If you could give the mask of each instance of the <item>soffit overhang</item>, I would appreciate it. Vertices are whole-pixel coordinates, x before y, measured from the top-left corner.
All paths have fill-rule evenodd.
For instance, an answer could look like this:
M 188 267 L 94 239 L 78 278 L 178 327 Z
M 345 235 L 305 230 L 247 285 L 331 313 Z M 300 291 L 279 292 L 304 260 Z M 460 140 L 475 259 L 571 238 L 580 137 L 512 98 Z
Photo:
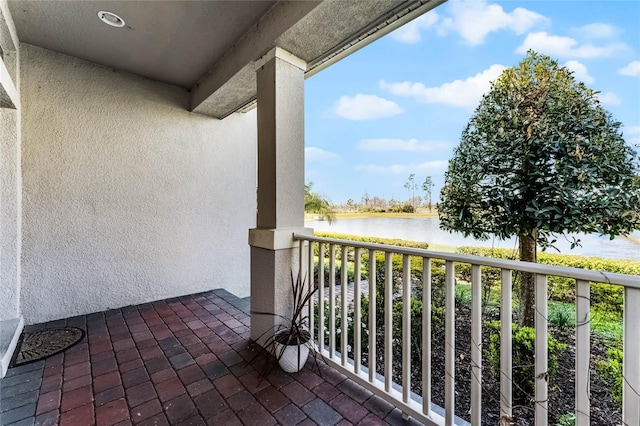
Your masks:
M 441 4 L 446 0 L 422 0 L 408 1 L 386 0 L 368 0 L 334 1 L 330 0 L 317 3 L 307 11 L 297 10 L 293 13 L 288 9 L 293 5 L 284 2 L 277 4 L 233 49 L 228 58 L 224 58 L 192 88 L 192 100 L 191 107 L 193 111 L 221 118 L 238 111 L 245 112 L 255 107 L 256 91 L 255 61 L 274 47 L 280 47 L 308 63 L 305 77 L 309 77 L 417 17 Z M 271 27 L 281 21 L 280 16 L 295 16 L 295 21 L 279 35 Z M 237 63 L 228 70 L 229 79 L 221 73 L 234 59 Z M 232 55 L 247 50 L 240 61 Z M 264 37 L 263 33 L 271 33 L 271 37 Z
M 274 47 L 280 47 L 307 62 L 306 78 L 440 4 L 446 0 L 410 0 L 238 1 L 180 1 L 162 2 L 101 0 L 87 1 L 11 0 L 8 4 L 20 41 L 52 50 L 119 70 L 184 88 L 191 91 L 191 111 L 221 118 L 238 111 L 245 111 L 255 106 L 256 90 L 255 62 Z M 108 27 L 98 20 L 97 13 L 100 9 L 115 12 L 125 20 L 126 28 L 119 29 Z

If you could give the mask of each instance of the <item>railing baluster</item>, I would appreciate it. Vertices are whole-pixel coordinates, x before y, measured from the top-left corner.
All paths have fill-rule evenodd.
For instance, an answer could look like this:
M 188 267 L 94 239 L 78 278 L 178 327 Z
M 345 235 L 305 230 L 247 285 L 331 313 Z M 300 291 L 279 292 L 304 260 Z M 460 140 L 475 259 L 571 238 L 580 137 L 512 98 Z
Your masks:
M 428 415 L 431 409 L 431 258 L 423 258 L 423 285 L 422 300 L 423 304 L 422 319 L 422 343 L 423 347 L 422 354 L 422 385 L 423 413 Z
M 309 291 L 313 290 L 315 284 L 314 281 L 314 243 L 309 240 L 308 249 L 308 258 L 307 275 L 309 282 Z M 309 324 L 310 338 L 312 342 L 315 340 L 315 307 L 314 298 L 310 298 L 308 306 L 308 320 Z
M 384 306 L 384 342 L 385 386 L 385 391 L 390 392 L 392 385 L 392 341 L 393 335 L 392 312 L 393 308 L 392 303 L 393 289 L 392 252 L 385 252 L 385 283 Z
M 481 290 L 481 267 L 478 265 L 472 265 L 471 278 L 472 278 L 471 293 L 472 298 L 471 315 L 471 422 L 473 426 L 481 424 L 481 384 L 482 356 L 482 334 L 481 299 L 482 295 Z
M 588 281 L 581 280 L 577 280 L 576 285 L 576 345 L 575 349 L 576 357 L 575 385 L 576 401 L 576 426 L 586 426 L 590 424 L 590 409 L 589 390 L 590 372 L 589 368 L 590 354 L 590 285 Z
M 376 378 L 377 341 L 376 310 L 377 305 L 376 294 L 376 255 L 374 250 L 370 249 L 369 254 L 369 303 L 368 307 L 369 323 L 368 350 L 369 381 L 373 383 Z
M 361 270 L 361 248 L 355 248 L 354 255 L 354 270 L 355 274 L 354 281 L 354 302 L 353 300 L 354 308 L 354 371 L 357 375 L 360 371 L 361 363 L 361 297 L 360 292 Z
M 321 354 L 324 349 L 325 322 L 324 299 L 325 294 L 324 287 L 324 271 L 325 249 L 325 244 L 321 243 L 318 243 L 319 249 L 318 274 L 318 314 L 318 347 Z
M 547 318 L 548 314 L 547 303 L 547 276 L 542 274 L 537 274 L 535 280 L 535 376 L 535 426 L 546 426 L 548 423 L 548 346 L 548 325 Z
M 301 289 L 303 294 L 311 283 L 307 284 L 306 277 L 306 273 L 305 269 L 307 265 L 305 254 L 305 246 L 307 243 L 307 241 L 299 241 L 298 250 L 298 258 L 299 262 L 298 277 L 301 281 L 302 289 Z M 310 303 L 306 306 L 307 310 L 310 304 Z
M 329 250 L 329 320 L 329 355 L 332 359 L 335 354 L 335 245 L 330 243 Z
M 445 284 L 446 288 L 445 293 L 445 425 L 450 426 L 454 424 L 455 406 L 455 287 L 454 262 L 450 261 L 446 261 L 445 268 Z
M 327 351 L 324 339 L 328 328 L 329 336 L 327 363 L 348 377 L 402 410 L 404 418 L 411 416 L 426 424 L 453 425 L 455 417 L 455 262 L 471 263 L 472 299 L 471 324 L 471 424 L 476 425 L 481 423 L 482 301 L 481 271 L 486 266 L 501 268 L 500 404 L 501 424 L 512 423 L 512 397 L 514 384 L 512 380 L 512 270 L 535 274 L 535 425 L 545 425 L 549 422 L 548 401 L 548 307 L 547 298 L 548 276 L 560 276 L 576 279 L 576 425 L 589 425 L 590 300 L 590 283 L 606 277 L 606 281 L 625 288 L 624 330 L 623 399 L 622 417 L 624 424 L 640 424 L 640 342 L 636 332 L 640 325 L 640 286 L 636 276 L 516 262 L 445 253 L 440 254 L 423 250 L 305 236 L 294 234 L 294 240 L 299 241 L 299 271 L 309 274 L 309 285 L 314 285 L 314 244 L 318 243 L 318 302 L 317 318 L 314 306 L 309 306 L 309 325 L 321 351 Z M 431 254 L 445 261 L 445 341 L 444 414 L 431 410 L 431 356 L 432 352 L 431 319 Z M 422 406 L 411 397 L 411 351 L 412 347 L 411 316 L 411 256 L 423 258 L 422 371 Z M 376 251 L 385 253 L 383 304 L 384 385 L 378 378 L 376 364 L 377 328 Z M 363 374 L 363 330 L 360 280 L 362 250 L 369 250 L 369 299 L 368 380 Z M 402 296 L 403 306 L 402 335 L 394 334 L 393 310 L 394 296 L 393 259 L 394 252 L 403 255 Z M 354 248 L 354 338 L 353 343 L 354 367 L 348 367 L 347 349 L 350 341 L 348 334 L 348 254 L 350 248 Z M 336 254 L 336 246 L 342 250 L 342 309 L 344 321 L 341 326 L 341 360 L 336 357 Z M 393 381 L 393 342 L 402 337 L 402 393 Z M 329 307 L 325 309 L 325 270 L 327 250 L 329 259 Z
M 347 354 L 348 338 L 348 332 L 347 334 L 348 326 L 348 281 L 348 247 L 344 244 L 341 249 L 342 260 L 341 261 L 341 350 L 341 362 L 343 366 L 347 366 L 348 352 Z
M 403 306 L 402 329 L 402 377 L 403 399 L 405 403 L 409 401 L 411 388 L 411 303 L 410 295 L 411 285 L 411 277 L 410 256 L 403 254 L 403 267 L 402 300 Z
M 298 256 L 299 264 L 298 266 L 299 276 L 301 280 L 305 277 L 304 269 L 306 264 L 305 259 L 305 253 L 304 246 L 306 245 L 306 241 L 300 241 L 298 247 Z M 303 288 L 303 290 L 306 285 L 305 282 L 302 282 Z
M 500 397 L 501 424 L 511 424 L 512 416 L 512 389 L 513 385 L 512 380 L 512 284 L 512 270 L 501 269 L 501 293 L 500 316 L 501 323 L 500 346 L 500 368 L 501 372 L 500 379 Z
M 627 286 L 624 293 L 624 318 L 623 322 L 624 326 L 623 359 L 623 405 L 622 412 L 623 424 L 628 425 L 640 425 L 640 338 L 638 338 L 638 331 L 640 328 L 640 289 L 634 289 Z

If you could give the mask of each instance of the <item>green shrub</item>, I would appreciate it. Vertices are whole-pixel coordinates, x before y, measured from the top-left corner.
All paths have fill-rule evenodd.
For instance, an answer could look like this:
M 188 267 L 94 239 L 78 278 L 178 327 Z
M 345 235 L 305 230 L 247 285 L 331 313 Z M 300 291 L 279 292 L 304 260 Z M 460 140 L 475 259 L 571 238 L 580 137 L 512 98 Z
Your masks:
M 557 305 L 550 308 L 550 312 L 548 318 L 549 323 L 556 327 L 561 331 L 566 331 L 571 328 L 575 327 L 575 313 L 571 305 Z
M 401 287 L 403 278 L 403 256 L 401 255 L 393 254 L 391 258 L 392 260 L 392 283 L 393 287 L 392 291 L 395 296 Z M 377 252 L 376 255 L 376 286 L 379 292 L 384 293 L 384 289 L 386 277 L 386 258 L 384 253 Z M 422 258 L 418 257 L 410 257 L 410 282 L 413 289 L 422 280 Z M 368 262 L 368 254 L 362 257 Z
M 316 232 L 315 236 L 330 238 L 347 240 L 368 243 L 391 245 L 423 249 L 428 249 L 428 243 L 403 240 L 373 237 L 366 237 L 347 234 L 320 232 Z M 402 255 L 395 254 L 392 256 L 393 268 L 393 272 L 394 294 L 402 280 Z M 376 275 L 378 286 L 384 289 L 385 271 L 385 256 L 383 252 L 376 252 Z M 411 279 L 413 283 L 422 278 L 422 258 L 418 257 L 411 257 Z M 368 250 L 361 250 L 361 262 L 362 268 L 361 275 L 362 279 L 368 279 L 368 270 L 369 254 Z M 353 248 L 347 248 L 347 258 L 349 267 L 348 274 L 349 276 L 348 281 L 353 283 L 354 275 L 353 266 L 355 251 Z M 336 282 L 340 280 L 339 276 L 340 266 L 343 256 L 341 248 L 336 246 L 336 273 L 337 277 Z M 328 247 L 324 251 L 327 257 L 325 260 L 325 277 L 329 277 L 328 270 Z M 317 243 L 314 250 L 316 256 L 320 255 Z
M 340 352 L 342 329 L 342 320 L 343 318 L 341 302 L 341 296 L 337 295 L 334 300 L 335 314 L 334 318 L 335 322 L 335 340 L 336 350 Z M 350 347 L 354 342 L 354 311 L 351 305 L 348 309 L 346 317 L 347 319 L 347 343 Z M 328 348 L 330 332 L 329 300 L 324 300 L 324 343 Z M 316 337 L 319 330 L 319 309 L 317 301 L 314 306 L 314 322 Z M 364 330 L 363 335 L 368 331 Z
M 602 378 L 610 384 L 610 393 L 612 400 L 620 406 L 622 405 L 623 357 L 623 352 L 619 349 L 615 348 L 611 348 L 607 350 L 608 359 L 599 361 L 597 365 L 597 372 Z
M 421 361 L 422 351 L 422 323 L 423 305 L 422 301 L 411 298 L 410 302 L 411 336 L 411 352 L 414 357 L 418 357 L 413 361 Z M 404 338 L 402 331 L 403 307 L 403 302 L 399 301 L 394 304 L 393 313 L 393 332 L 394 346 L 400 346 Z M 431 329 L 439 327 L 444 323 L 444 308 L 432 306 L 431 313 Z
M 412 354 L 421 354 L 422 350 L 422 317 L 423 305 L 421 301 L 412 298 L 410 301 L 410 308 L 411 350 Z M 401 346 L 401 342 L 405 340 L 402 331 L 403 307 L 403 301 L 401 301 L 394 304 L 393 311 L 393 340 L 398 342 L 398 346 Z
M 369 316 L 370 302 L 368 297 L 364 295 L 361 298 L 361 320 L 362 326 L 361 337 L 362 351 L 363 353 L 368 352 L 369 338 L 370 331 L 369 324 Z M 376 297 L 376 305 L 380 307 L 377 311 L 376 324 L 376 330 L 382 324 L 379 317 L 382 311 L 381 306 L 382 299 Z
M 360 300 L 361 306 L 361 349 L 364 354 L 368 351 L 369 337 L 370 332 L 369 325 L 369 310 L 370 306 L 369 299 L 366 295 L 362 295 Z M 340 350 L 342 327 L 342 317 L 341 295 L 335 296 L 335 334 L 336 350 Z M 350 348 L 349 355 L 353 356 L 353 347 L 355 336 L 355 311 L 353 305 L 349 305 L 346 317 L 348 322 L 347 329 L 347 341 Z M 376 297 L 376 330 L 379 335 L 384 335 L 384 296 L 378 293 Z M 329 328 L 330 322 L 329 313 L 329 300 L 324 300 L 324 342 L 325 346 L 329 346 L 329 337 L 330 333 Z M 316 303 L 314 309 L 314 324 L 316 324 L 316 335 L 318 331 L 318 322 L 319 318 L 318 303 Z
M 574 413 L 566 413 L 566 414 L 559 416 L 557 421 L 556 426 L 575 426 L 576 421 L 576 417 Z
M 411 351 L 414 362 L 421 362 L 422 348 L 422 319 L 423 305 L 421 301 L 412 298 L 410 315 L 411 321 Z M 361 347 L 362 353 L 368 353 L 370 331 L 369 322 L 370 302 L 366 295 L 361 295 Z M 392 317 L 392 337 L 394 347 L 398 347 L 403 341 L 402 329 L 403 307 L 402 301 L 397 301 L 393 304 Z M 384 296 L 377 292 L 376 299 L 376 330 L 378 339 L 385 335 L 384 318 Z M 349 348 L 349 355 L 353 357 L 353 347 L 355 336 L 355 313 L 353 305 L 349 305 L 346 317 L 348 322 L 347 331 L 347 341 Z M 335 334 L 336 350 L 340 351 L 342 328 L 342 308 L 339 295 L 335 297 Z M 432 328 L 438 328 L 444 323 L 444 308 L 432 306 L 431 314 Z M 324 322 L 324 345 L 329 346 L 329 301 L 325 299 L 324 304 L 325 317 Z M 317 335 L 319 329 L 318 325 L 319 315 L 317 302 L 314 308 L 315 330 Z
M 413 205 L 407 202 L 408 203 L 401 204 L 397 203 L 389 208 L 388 211 L 392 213 L 414 213 L 415 209 Z
M 471 288 L 467 286 L 462 287 L 456 286 L 455 291 L 455 305 L 457 308 L 462 307 L 469 307 L 471 304 L 472 295 L 471 297 Z
M 444 266 L 444 262 L 440 261 L 432 261 L 431 275 L 432 295 L 432 304 L 443 307 L 445 303 L 446 287 L 446 274 Z M 420 285 L 420 291 L 422 291 L 422 285 Z
M 501 273 L 499 268 L 483 266 L 481 269 L 481 274 L 482 296 L 483 306 L 485 306 L 489 303 L 492 290 L 494 287 L 500 288 Z M 456 263 L 455 268 L 456 278 L 464 282 L 471 283 L 472 279 L 471 274 L 471 264 L 465 263 Z
M 335 265 L 335 284 L 337 285 L 341 284 L 342 276 L 342 261 L 337 261 Z M 355 280 L 355 272 L 352 264 L 347 264 L 347 282 L 352 284 Z M 329 262 L 325 262 L 323 266 L 324 272 L 324 283 L 326 287 L 329 284 L 330 270 Z M 318 270 L 319 263 L 316 259 L 314 262 L 314 279 L 317 284 L 319 279 Z M 366 275 L 364 278 L 361 274 L 361 279 L 366 279 Z
M 530 327 L 523 327 L 513 324 L 512 329 L 513 336 L 512 340 L 513 358 L 512 356 L 513 389 L 514 401 L 521 403 L 528 403 L 535 393 L 535 330 Z M 493 321 L 485 323 L 490 331 L 490 338 L 489 347 L 486 356 L 491 366 L 491 373 L 498 379 L 500 374 L 500 321 Z M 560 343 L 550 335 L 548 335 L 548 375 L 551 382 L 558 369 L 558 356 L 566 349 L 566 345 Z
M 444 268 L 445 261 L 435 259 L 431 261 L 431 289 L 432 305 L 437 306 L 444 306 L 445 300 L 446 289 L 445 266 Z M 415 274 L 419 274 L 419 279 L 416 282 L 413 288 L 413 297 L 420 300 L 422 299 L 423 284 L 422 279 L 422 266 L 421 264 L 419 273 L 415 270 Z
M 336 244 L 335 249 L 335 258 L 337 263 L 341 261 L 344 256 L 342 252 L 342 247 Z M 347 257 L 346 255 L 348 261 L 353 261 L 354 257 L 354 249 L 348 246 L 346 248 Z M 325 263 L 328 263 L 330 254 L 329 245 L 325 245 Z M 319 245 L 314 243 L 314 256 L 319 259 Z
M 538 263 L 559 266 L 595 270 L 632 275 L 640 275 L 640 261 L 617 259 L 609 259 L 542 252 L 538 252 Z M 590 292 L 591 305 L 597 308 L 612 311 L 621 312 L 623 304 L 623 288 L 620 286 L 597 282 L 591 283 Z M 551 300 L 571 303 L 575 302 L 575 280 L 563 277 L 549 276 L 548 281 L 548 292 Z M 475 247 L 459 247 L 456 251 L 457 253 L 506 259 L 514 259 L 518 257 L 513 250 Z M 488 273 L 493 268 L 483 268 L 483 281 Z M 466 277 L 465 267 L 460 267 L 461 274 Z M 499 284 L 499 275 L 496 279 Z

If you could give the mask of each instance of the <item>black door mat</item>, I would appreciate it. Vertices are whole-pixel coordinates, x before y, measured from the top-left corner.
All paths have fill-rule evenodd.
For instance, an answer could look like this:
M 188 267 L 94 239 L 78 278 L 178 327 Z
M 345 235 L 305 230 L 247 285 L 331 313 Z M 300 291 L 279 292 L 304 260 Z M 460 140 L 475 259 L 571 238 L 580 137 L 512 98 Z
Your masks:
M 59 328 L 45 329 L 27 332 L 23 332 L 18 343 L 16 352 L 11 363 L 10 367 L 15 367 L 44 359 L 59 353 L 73 346 L 82 340 L 84 336 L 84 330 L 74 327 L 67 327 L 65 328 Z

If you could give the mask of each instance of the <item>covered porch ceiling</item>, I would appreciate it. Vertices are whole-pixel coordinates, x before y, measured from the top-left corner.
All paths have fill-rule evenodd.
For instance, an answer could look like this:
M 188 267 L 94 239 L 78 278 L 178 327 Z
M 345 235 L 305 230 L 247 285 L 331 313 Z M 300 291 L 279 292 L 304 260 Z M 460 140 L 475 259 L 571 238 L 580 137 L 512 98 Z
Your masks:
M 251 108 L 255 102 L 257 88 L 254 62 L 275 46 L 282 48 L 307 62 L 307 77 L 435 7 L 446 0 L 258 1 L 183 1 L 159 2 L 135 1 L 51 1 L 11 0 L 9 4 L 20 41 L 151 79 L 160 81 L 190 90 L 192 111 L 219 118 Z M 124 20 L 125 26 L 121 28 L 110 27 L 99 20 L 96 14 L 100 11 L 114 12 Z

